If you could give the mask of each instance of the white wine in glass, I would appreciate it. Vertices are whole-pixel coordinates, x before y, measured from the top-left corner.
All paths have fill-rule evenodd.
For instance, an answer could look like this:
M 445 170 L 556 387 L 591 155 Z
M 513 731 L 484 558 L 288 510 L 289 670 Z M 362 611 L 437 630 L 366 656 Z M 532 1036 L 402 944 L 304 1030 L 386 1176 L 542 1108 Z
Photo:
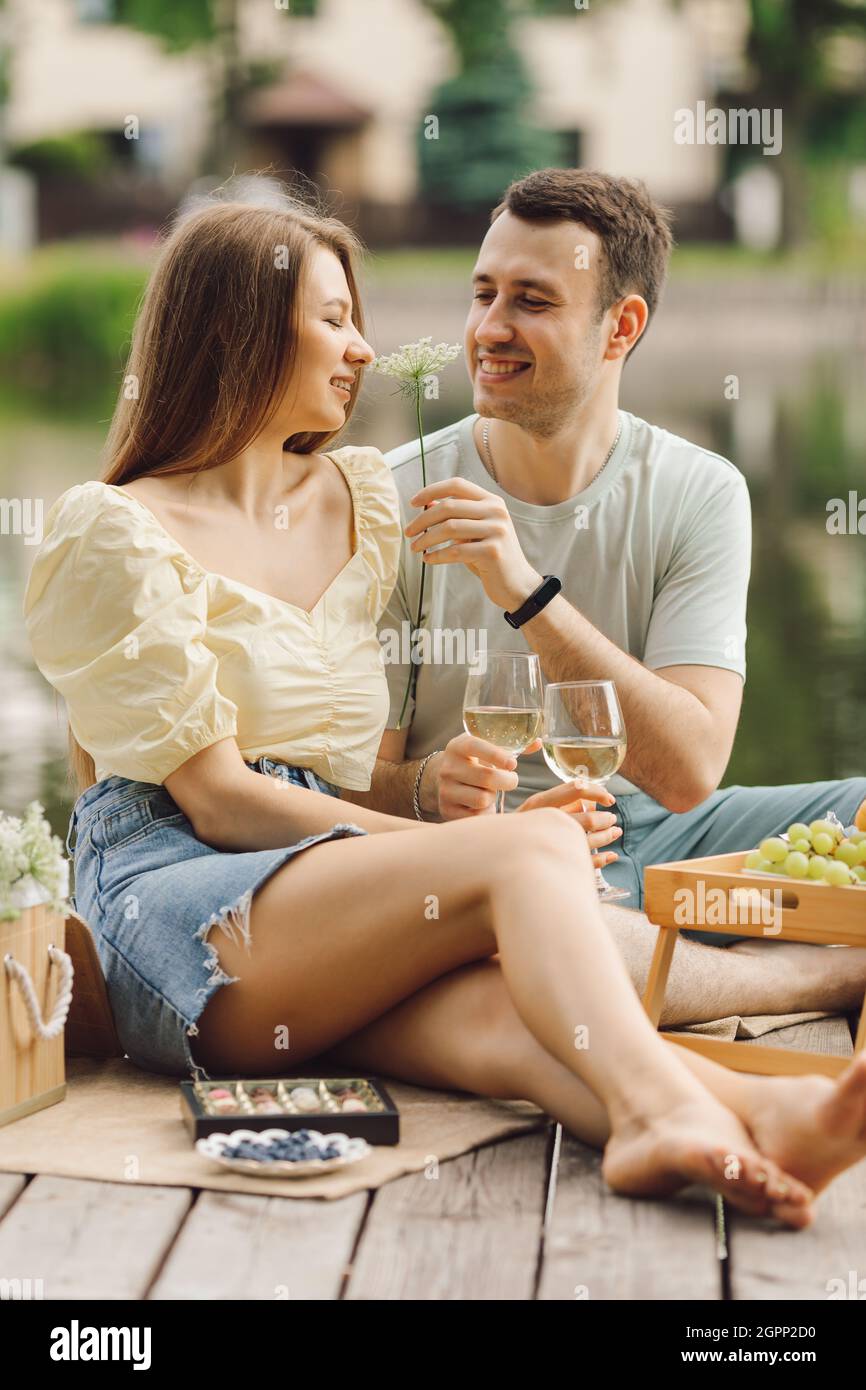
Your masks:
M 546 685 L 542 737 L 544 758 L 551 771 L 563 781 L 586 780 L 604 784 L 618 771 L 626 756 L 627 744 L 624 721 L 613 681 L 581 681 Z M 606 881 L 600 869 L 595 869 L 599 898 L 605 902 L 631 897 L 629 890 L 614 887 Z
M 464 697 L 463 720 L 466 731 L 516 756 L 541 735 L 543 718 L 540 663 L 535 653 L 485 652 L 477 664 L 470 668 Z M 504 792 L 497 792 L 495 807 L 497 813 L 504 812 Z

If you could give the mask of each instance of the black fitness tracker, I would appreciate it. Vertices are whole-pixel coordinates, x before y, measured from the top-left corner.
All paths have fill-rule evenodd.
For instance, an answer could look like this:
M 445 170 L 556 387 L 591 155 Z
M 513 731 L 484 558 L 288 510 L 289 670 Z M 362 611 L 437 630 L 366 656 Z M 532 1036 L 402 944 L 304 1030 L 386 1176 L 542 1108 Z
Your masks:
M 545 575 L 542 583 L 527 599 L 520 607 L 512 612 L 505 612 L 504 616 L 507 622 L 514 628 L 518 628 L 527 621 L 537 615 L 561 590 L 561 582 L 555 575 Z

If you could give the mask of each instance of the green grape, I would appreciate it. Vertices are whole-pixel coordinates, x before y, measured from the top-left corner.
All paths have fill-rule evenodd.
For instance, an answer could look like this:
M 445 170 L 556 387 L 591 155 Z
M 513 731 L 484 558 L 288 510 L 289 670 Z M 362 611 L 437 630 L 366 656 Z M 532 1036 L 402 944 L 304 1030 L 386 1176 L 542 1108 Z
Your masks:
M 810 859 L 809 863 L 808 878 L 816 880 L 820 880 L 824 878 L 830 861 L 822 856 L 816 855 Z
M 793 843 L 797 841 L 804 840 L 810 841 L 810 827 L 803 823 L 795 823 L 788 827 L 787 833 L 789 841 Z
M 835 845 L 835 838 L 828 833 L 820 832 L 812 836 L 813 846 L 816 852 L 821 855 L 828 855 L 832 853 Z
M 866 883 L 866 866 L 861 864 L 853 867 L 852 872 L 857 877 L 860 882 Z
M 837 837 L 835 825 L 831 822 L 826 820 L 817 820 L 812 822 L 809 828 L 813 845 L 815 844 L 815 836 L 819 834 L 828 834 L 835 844 Z
M 791 839 L 791 849 L 804 854 L 808 856 L 812 850 L 811 841 L 807 838 Z
M 850 833 L 848 837 L 852 842 L 858 844 L 866 841 L 866 830 L 862 830 L 855 828 Z
M 860 854 L 859 847 L 844 839 L 837 847 L 835 853 L 835 858 L 850 868 L 860 861 Z
M 850 884 L 852 880 L 851 876 L 851 872 L 843 862 L 833 860 L 829 864 L 826 873 L 826 878 L 827 882 L 834 886 L 845 886 Z
M 800 879 L 806 877 L 809 872 L 809 861 L 806 855 L 802 853 L 794 851 L 789 853 L 784 862 L 784 872 L 790 877 Z
M 764 858 L 774 863 L 780 863 L 784 861 L 789 852 L 789 847 L 780 837 L 773 837 L 765 840 L 759 846 L 760 852 Z
M 858 853 L 857 865 L 862 865 L 866 864 L 866 839 L 856 844 L 856 846 Z
M 745 862 L 744 867 L 751 870 L 757 870 L 764 862 L 763 857 L 759 850 L 753 850 L 747 856 Z

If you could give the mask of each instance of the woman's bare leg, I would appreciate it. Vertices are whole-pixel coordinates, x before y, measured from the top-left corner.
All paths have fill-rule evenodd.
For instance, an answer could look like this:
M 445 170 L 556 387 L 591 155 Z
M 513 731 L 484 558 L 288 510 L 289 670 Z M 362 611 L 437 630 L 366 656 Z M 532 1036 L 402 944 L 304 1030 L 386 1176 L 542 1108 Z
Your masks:
M 735 1155 L 740 1179 L 730 1199 L 746 1209 L 789 1211 L 797 1204 L 808 1221 L 809 1190 L 760 1154 L 737 1116 L 718 1102 L 656 1033 L 643 1011 L 615 945 L 601 918 L 585 834 L 560 811 L 539 810 L 525 817 L 487 817 L 405 832 L 321 844 L 279 871 L 253 896 L 250 954 L 238 943 L 212 935 L 223 969 L 242 978 L 217 992 L 202 1015 L 197 1056 L 209 1070 L 229 1068 L 261 1074 L 285 1068 L 286 1056 L 274 1050 L 274 1040 L 288 1028 L 292 1066 L 343 1039 L 447 971 L 498 952 L 507 992 L 526 1031 L 576 1079 L 581 1078 L 605 1107 L 612 1129 L 604 1160 L 607 1179 L 620 1191 L 658 1196 L 696 1180 L 726 1191 L 726 1171 Z
M 586 1142 L 602 1150 L 611 1136 L 607 1111 L 588 1088 L 539 1044 L 521 1021 L 507 992 L 498 959 L 468 965 L 433 983 L 316 1060 L 326 1065 L 394 1076 L 416 1084 L 500 1098 L 530 1100 Z M 838 1172 L 866 1154 L 866 1055 L 860 1057 L 836 1082 L 822 1076 L 768 1077 L 737 1073 L 684 1048 L 678 1055 L 691 1072 L 744 1122 L 762 1152 L 820 1192 Z M 736 1165 L 730 1166 L 730 1181 L 736 1183 Z

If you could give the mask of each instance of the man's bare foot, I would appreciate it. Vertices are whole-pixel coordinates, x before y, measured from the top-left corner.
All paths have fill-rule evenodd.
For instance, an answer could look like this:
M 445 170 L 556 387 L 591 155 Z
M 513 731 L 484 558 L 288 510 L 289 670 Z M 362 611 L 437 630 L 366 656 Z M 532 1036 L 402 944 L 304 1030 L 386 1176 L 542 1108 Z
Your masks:
M 818 1076 L 752 1078 L 753 1084 L 748 1091 L 745 1111 L 740 1111 L 759 1150 L 810 1187 L 816 1194 L 825 1188 L 834 1177 L 866 1156 L 866 1053 L 860 1053 L 836 1079 Z
M 736 1116 L 707 1093 L 706 1097 L 680 1103 L 664 1116 L 648 1121 L 635 1121 L 614 1129 L 605 1150 L 601 1172 L 611 1188 L 627 1196 L 666 1196 L 691 1183 L 706 1184 L 748 1214 L 774 1217 L 796 1229 L 809 1225 L 813 1219 L 812 1192 L 806 1183 L 784 1170 L 784 1165 L 765 1155 Z

